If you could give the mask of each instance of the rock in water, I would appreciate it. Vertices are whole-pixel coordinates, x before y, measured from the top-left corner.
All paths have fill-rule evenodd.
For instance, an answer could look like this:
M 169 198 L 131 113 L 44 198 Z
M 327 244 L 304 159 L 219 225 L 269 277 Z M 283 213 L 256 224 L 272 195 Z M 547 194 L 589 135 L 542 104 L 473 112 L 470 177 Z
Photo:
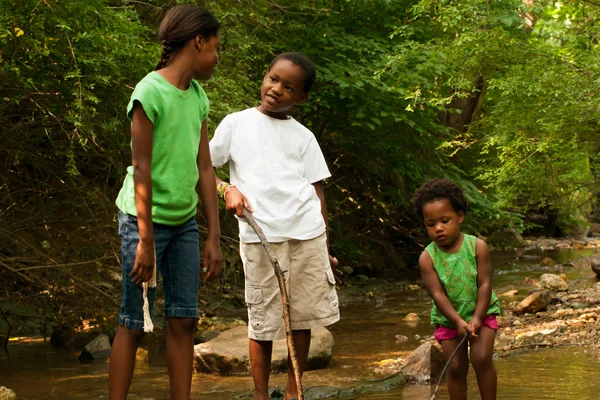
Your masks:
M 550 301 L 550 297 L 547 291 L 539 291 L 541 292 L 536 292 L 530 295 L 523 300 L 514 308 L 513 313 L 516 315 L 521 315 L 527 313 L 535 313 L 546 309 Z
M 540 261 L 540 265 L 543 266 L 554 266 L 556 265 L 556 261 L 555 261 L 551 258 L 547 257 Z
M 79 357 L 79 361 L 88 361 L 102 359 L 110 357 L 111 345 L 108 336 L 104 334 L 100 334 L 93 340 L 87 344 L 82 352 Z
M 592 269 L 596 274 L 600 279 L 600 260 L 598 259 L 593 259 L 591 262 L 591 267 Z
M 512 290 L 511 290 L 498 295 L 498 297 L 513 297 L 517 295 L 518 294 L 518 290 L 516 289 Z
M 404 321 L 420 321 L 420 317 L 415 313 L 409 313 L 404 317 Z
M 559 276 L 554 274 L 544 274 L 539 278 L 538 284 L 541 288 L 546 289 L 553 291 L 567 291 L 569 287 L 567 283 Z
M 17 397 L 14 391 L 3 386 L 0 386 L 0 400 L 15 400 L 18 398 Z
M 208 342 L 196 345 L 194 352 L 194 367 L 196 371 L 208 373 L 233 374 L 246 374 L 250 372 L 249 366 L 248 347 L 247 327 L 241 326 L 222 332 L 219 336 Z M 325 328 L 317 328 L 312 330 L 309 354 L 306 369 L 311 370 L 324 368 L 328 366 L 331 360 L 334 343 L 332 334 Z M 274 341 L 271 368 L 275 372 L 287 370 L 287 347 L 285 339 Z
M 402 371 L 408 381 L 420 383 L 426 383 L 439 377 L 444 365 L 444 357 L 440 350 L 435 346 L 430 343 L 425 343 L 420 346 L 407 357 L 403 366 Z

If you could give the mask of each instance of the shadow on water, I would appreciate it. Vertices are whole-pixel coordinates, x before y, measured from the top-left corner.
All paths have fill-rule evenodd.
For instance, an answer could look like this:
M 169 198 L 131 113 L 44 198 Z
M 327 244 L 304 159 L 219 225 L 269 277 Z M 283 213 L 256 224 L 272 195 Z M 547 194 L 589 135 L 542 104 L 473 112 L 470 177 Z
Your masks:
M 342 320 L 331 328 L 336 341 L 332 365 L 325 370 L 307 372 L 304 381 L 305 386 L 328 386 L 347 387 L 383 378 L 374 372 L 374 367 L 378 361 L 406 356 L 420 344 L 420 338 L 428 338 L 433 331 L 428 322 L 431 301 L 426 292 L 421 290 L 395 293 L 384 298 L 361 303 L 350 304 L 342 308 Z M 0 384 L 13 389 L 20 399 L 102 399 L 108 397 L 107 384 L 108 362 L 80 364 L 75 353 L 53 349 L 48 342 L 33 341 L 28 343 L 10 343 L 10 359 L 0 350 Z M 517 355 L 495 361 L 499 377 L 498 399 L 574 399 L 583 400 L 600 398 L 600 364 L 584 353 L 585 349 L 575 348 L 558 348 Z M 523 297 L 532 286 L 523 283 L 526 277 L 537 279 L 542 273 L 563 270 L 575 286 L 586 287 L 595 282 L 591 273 L 567 266 L 541 267 L 538 261 L 548 255 L 560 263 L 574 258 L 594 254 L 594 250 L 563 250 L 550 252 L 495 252 L 492 257 L 495 269 L 494 286 L 497 293 L 513 289 L 519 289 L 519 296 Z M 236 399 L 240 393 L 251 391 L 251 377 L 227 377 L 197 374 L 193 381 L 192 398 L 199 400 L 211 399 L 215 400 Z M 165 367 L 151 367 L 140 361 L 136 368 L 129 399 L 168 399 L 168 375 Z M 366 400 L 400 399 L 429 400 L 430 386 L 409 386 L 386 393 L 360 396 Z M 469 398 L 478 398 L 477 386 L 472 370 L 469 376 Z M 412 311 L 421 317 L 421 323 L 412 325 L 403 321 L 404 316 Z M 284 386 L 286 375 L 281 374 L 271 377 L 271 386 Z M 447 391 L 442 387 L 436 399 L 448 399 Z M 397 341 L 396 335 L 406 336 L 409 340 Z

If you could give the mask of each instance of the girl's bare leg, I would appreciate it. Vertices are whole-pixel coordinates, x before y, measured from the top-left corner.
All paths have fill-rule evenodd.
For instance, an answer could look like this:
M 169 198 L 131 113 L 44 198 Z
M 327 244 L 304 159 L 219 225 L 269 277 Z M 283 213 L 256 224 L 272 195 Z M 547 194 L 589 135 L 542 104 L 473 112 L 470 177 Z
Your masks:
M 466 344 L 463 344 L 452 360 L 447 370 L 447 385 L 450 397 L 450 400 L 467 400 L 467 377 L 469 365 L 468 353 Z M 459 337 L 454 339 L 441 341 L 441 345 L 446 362 L 459 344 L 462 338 Z
M 497 391 L 497 376 L 493 361 L 493 351 L 496 331 L 484 325 L 480 331 L 478 337 L 472 338 L 470 354 L 471 362 L 475 371 L 479 389 L 482 400 L 495 400 Z
M 112 347 L 109 365 L 109 400 L 125 400 L 127 396 L 132 379 L 135 363 L 136 352 L 140 342 L 144 335 L 144 332 L 131 329 L 122 326 L 118 326 Z
M 168 318 L 167 345 L 167 360 L 170 382 L 170 400 L 189 400 L 190 396 L 193 367 L 194 331 L 197 320 L 194 318 L 173 318 Z

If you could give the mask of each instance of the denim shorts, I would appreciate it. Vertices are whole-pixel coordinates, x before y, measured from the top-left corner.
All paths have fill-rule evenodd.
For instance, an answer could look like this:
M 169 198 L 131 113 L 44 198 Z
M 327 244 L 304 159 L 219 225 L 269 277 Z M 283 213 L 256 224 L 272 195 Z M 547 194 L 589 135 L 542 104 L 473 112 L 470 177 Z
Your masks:
M 198 227 L 194 217 L 181 225 L 172 226 L 154 223 L 154 236 L 156 253 L 157 275 L 162 276 L 165 301 L 164 306 L 164 314 L 166 318 L 175 317 L 198 318 L 198 295 L 200 275 L 200 256 Z M 133 269 L 139 237 L 137 217 L 119 211 L 118 217 L 119 225 L 119 234 L 122 239 L 121 255 L 122 259 L 122 298 L 118 323 L 130 329 L 143 330 L 143 292 L 142 285 L 134 283 L 129 275 Z M 153 306 L 157 288 L 148 288 L 148 299 L 151 311 Z

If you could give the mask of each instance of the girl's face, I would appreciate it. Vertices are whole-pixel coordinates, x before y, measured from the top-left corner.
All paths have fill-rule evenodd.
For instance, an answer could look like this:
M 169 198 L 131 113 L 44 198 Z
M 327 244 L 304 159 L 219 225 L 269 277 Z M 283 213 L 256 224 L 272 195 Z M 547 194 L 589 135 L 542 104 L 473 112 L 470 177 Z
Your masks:
M 195 39 L 195 46 L 197 51 L 195 60 L 194 61 L 194 66 L 197 72 L 196 73 L 195 78 L 201 80 L 207 80 L 211 78 L 214 73 L 215 68 L 219 60 L 219 54 L 221 46 L 221 36 L 219 31 L 217 34 L 212 36 L 207 39 L 201 36 L 197 36 Z
M 441 248 L 446 251 L 454 250 L 459 241 L 461 234 L 460 226 L 464 219 L 464 211 L 456 212 L 448 199 L 441 199 L 426 203 L 423 207 L 423 214 L 425 226 L 430 239 L 436 243 Z

